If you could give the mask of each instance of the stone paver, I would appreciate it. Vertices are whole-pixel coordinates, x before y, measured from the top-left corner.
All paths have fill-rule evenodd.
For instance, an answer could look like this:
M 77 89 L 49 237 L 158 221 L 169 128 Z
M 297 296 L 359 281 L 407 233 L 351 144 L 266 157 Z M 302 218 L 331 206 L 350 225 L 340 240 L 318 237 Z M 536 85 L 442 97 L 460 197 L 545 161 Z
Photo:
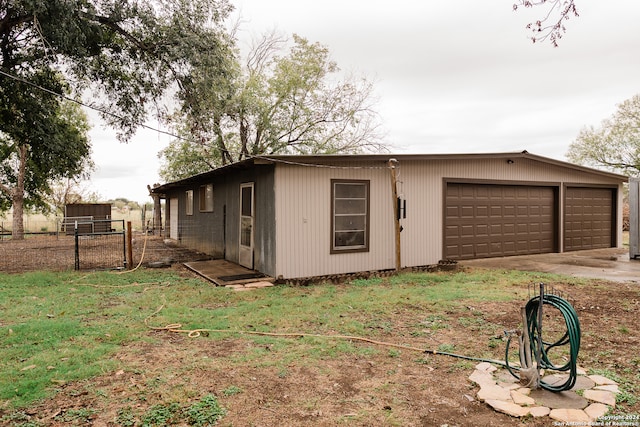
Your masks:
M 488 386 L 483 386 L 477 394 L 477 397 L 480 401 L 493 400 L 511 401 L 511 395 L 509 391 L 497 385 L 486 385 Z
M 253 282 L 245 284 L 245 287 L 250 288 L 259 288 L 272 287 L 275 285 L 271 282 L 265 281 L 261 281 L 257 282 Z
M 592 380 L 585 376 L 579 376 L 576 378 L 576 382 L 572 390 L 583 390 L 592 388 L 597 384 Z M 543 377 L 543 381 L 550 385 L 558 386 L 564 383 L 568 380 L 569 376 L 565 375 L 554 374 Z
M 476 370 L 469 376 L 469 380 L 477 384 L 482 387 L 488 385 L 496 385 L 496 382 L 494 378 L 491 373 L 483 371 Z
M 601 386 L 597 386 L 593 388 L 596 390 L 602 390 L 609 391 L 613 393 L 617 394 L 620 392 L 619 387 L 618 385 L 603 385 Z
M 491 373 L 496 371 L 497 369 L 495 366 L 487 362 L 482 362 L 477 365 L 476 365 L 475 369 L 479 371 L 487 372 Z
M 614 381 L 610 379 L 600 375 L 590 375 L 589 378 L 594 381 L 597 385 L 616 385 L 618 384 Z
M 499 386 L 511 391 L 514 390 L 516 390 L 522 387 L 520 384 L 516 383 L 510 383 L 498 382 L 498 384 Z
M 511 390 L 510 394 L 513 401 L 516 404 L 524 406 L 532 406 L 536 404 L 535 400 L 532 398 L 528 396 L 518 392 L 514 390 Z
M 591 421 L 595 421 L 606 414 L 609 410 L 608 406 L 601 403 L 593 403 L 583 410 L 590 417 Z
M 233 289 L 235 291 L 246 291 L 264 288 L 269 287 L 273 287 L 274 285 L 273 283 L 266 281 L 259 281 L 257 282 L 252 282 L 244 284 L 235 284 L 225 285 L 225 288 Z
M 549 407 L 553 409 L 583 409 L 588 406 L 588 401 L 573 391 L 553 392 L 542 389 L 537 390 L 532 390 L 529 396 L 533 398 L 536 402 L 538 404 Z
M 577 424 L 584 423 L 585 426 L 591 421 L 590 417 L 582 410 L 576 409 L 554 409 L 550 411 L 549 417 L 557 421 L 567 424 Z
M 571 391 L 553 392 L 542 389 L 532 389 L 521 386 L 505 369 L 499 370 L 492 369 L 488 364 L 482 363 L 477 366 L 475 371 L 469 376 L 469 380 L 479 385 L 480 389 L 477 394 L 477 398 L 490 406 L 495 410 L 516 417 L 522 417 L 528 415 L 538 418 L 548 416 L 552 419 L 568 425 L 586 425 L 599 419 L 615 406 L 615 396 L 620 390 L 615 382 L 605 377 L 598 375 L 578 375 L 575 386 Z M 555 384 L 566 381 L 566 374 L 552 374 L 544 377 L 546 383 Z M 574 390 L 584 390 L 581 397 Z
M 514 403 L 508 402 L 501 400 L 488 400 L 485 402 L 497 411 L 501 412 L 514 417 L 523 417 L 529 414 L 529 408 L 524 408 L 521 406 Z
M 551 410 L 550 408 L 542 406 L 536 406 L 538 407 L 533 407 L 529 408 L 530 415 L 534 417 L 535 418 L 543 417 L 549 415 Z
M 614 393 L 609 391 L 601 390 L 584 390 L 584 397 L 589 400 L 615 407 L 616 401 L 616 397 Z

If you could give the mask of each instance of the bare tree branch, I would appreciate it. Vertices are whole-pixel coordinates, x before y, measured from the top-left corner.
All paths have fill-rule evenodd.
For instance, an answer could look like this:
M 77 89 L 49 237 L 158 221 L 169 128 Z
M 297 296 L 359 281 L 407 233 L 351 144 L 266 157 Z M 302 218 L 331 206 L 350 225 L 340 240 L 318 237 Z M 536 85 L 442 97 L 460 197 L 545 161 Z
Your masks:
M 566 32 L 566 28 L 563 23 L 573 17 L 580 17 L 575 4 L 575 0 L 518 0 L 518 2 L 513 4 L 513 10 L 517 11 L 520 7 L 529 8 L 544 6 L 548 6 L 549 8 L 543 18 L 530 23 L 525 27 L 533 33 L 530 37 L 533 43 L 542 42 L 549 40 L 554 47 L 558 47 L 559 41 Z

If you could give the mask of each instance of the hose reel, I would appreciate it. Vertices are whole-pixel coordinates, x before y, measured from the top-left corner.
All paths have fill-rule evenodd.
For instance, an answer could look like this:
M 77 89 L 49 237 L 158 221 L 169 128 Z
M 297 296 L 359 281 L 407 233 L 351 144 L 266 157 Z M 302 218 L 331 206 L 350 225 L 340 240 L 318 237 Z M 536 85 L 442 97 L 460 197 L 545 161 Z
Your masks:
M 522 331 L 518 334 L 520 369 L 509 365 L 509 351 L 513 334 L 509 334 L 505 352 L 505 365 L 509 372 L 523 384 L 532 388 L 541 388 L 554 392 L 558 392 L 568 390 L 574 387 L 577 377 L 577 360 L 580 344 L 581 335 L 580 326 L 576 311 L 568 301 L 557 295 L 545 293 L 545 284 L 541 283 L 539 295 L 530 299 L 521 311 L 523 326 Z M 558 341 L 546 341 L 543 337 L 543 310 L 546 305 L 558 310 L 564 319 L 566 330 Z M 562 384 L 549 384 L 540 377 L 541 369 L 568 372 L 568 378 Z M 568 359 L 565 364 L 557 365 L 551 361 L 550 351 L 569 345 Z M 519 375 L 514 371 L 519 370 Z

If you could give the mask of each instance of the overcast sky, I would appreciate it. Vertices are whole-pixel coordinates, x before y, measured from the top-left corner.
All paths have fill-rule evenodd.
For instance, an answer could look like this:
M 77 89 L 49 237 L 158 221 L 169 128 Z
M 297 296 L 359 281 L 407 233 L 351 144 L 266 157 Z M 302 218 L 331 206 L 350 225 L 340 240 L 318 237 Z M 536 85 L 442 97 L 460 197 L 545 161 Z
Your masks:
M 640 4 L 639 0 L 575 0 L 581 17 L 566 21 L 567 32 L 556 49 L 549 44 L 532 44 L 524 27 L 530 20 L 544 16 L 544 9 L 514 12 L 512 0 L 477 1 L 390 0 L 232 0 L 242 21 L 241 43 L 274 28 L 284 35 L 296 34 L 328 47 L 332 57 L 343 71 L 364 76 L 375 82 L 378 111 L 387 136 L 385 142 L 397 153 L 444 153 L 526 151 L 564 161 L 570 144 L 583 126 L 597 125 L 614 112 L 617 104 L 640 92 Z M 159 182 L 157 153 L 168 141 L 168 137 L 142 129 L 130 144 L 117 143 L 114 131 L 105 129 L 94 120 L 95 126 L 91 133 L 97 169 L 90 186 L 105 199 L 119 197 L 142 202 L 149 201 L 145 185 Z

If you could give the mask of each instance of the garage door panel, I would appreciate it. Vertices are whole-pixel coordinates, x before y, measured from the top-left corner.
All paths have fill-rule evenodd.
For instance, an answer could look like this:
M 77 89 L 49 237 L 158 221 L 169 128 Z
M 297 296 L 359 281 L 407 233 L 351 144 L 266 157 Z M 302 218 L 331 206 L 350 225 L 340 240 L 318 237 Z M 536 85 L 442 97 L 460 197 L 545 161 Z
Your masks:
M 473 218 L 474 216 L 474 210 L 473 206 L 461 206 L 460 209 L 460 213 L 461 217 L 466 218 Z
M 488 237 L 490 233 L 489 232 L 489 227 L 485 224 L 481 224 L 476 227 L 476 236 L 481 237 Z
M 445 230 L 445 258 L 464 259 L 550 252 L 556 251 L 555 234 L 557 229 L 554 216 L 556 199 L 556 190 L 551 187 L 447 183 Z M 460 209 L 455 207 L 464 206 L 475 206 L 474 216 L 459 215 Z M 465 234 L 454 231 L 460 227 L 465 227 Z
M 490 211 L 489 207 L 485 205 L 480 205 L 482 206 L 477 206 L 475 209 L 475 216 L 478 217 L 489 217 L 490 215 Z
M 564 251 L 570 251 L 611 247 L 615 245 L 615 190 L 610 188 L 567 187 L 565 191 L 565 205 L 564 228 L 565 232 L 564 243 Z

